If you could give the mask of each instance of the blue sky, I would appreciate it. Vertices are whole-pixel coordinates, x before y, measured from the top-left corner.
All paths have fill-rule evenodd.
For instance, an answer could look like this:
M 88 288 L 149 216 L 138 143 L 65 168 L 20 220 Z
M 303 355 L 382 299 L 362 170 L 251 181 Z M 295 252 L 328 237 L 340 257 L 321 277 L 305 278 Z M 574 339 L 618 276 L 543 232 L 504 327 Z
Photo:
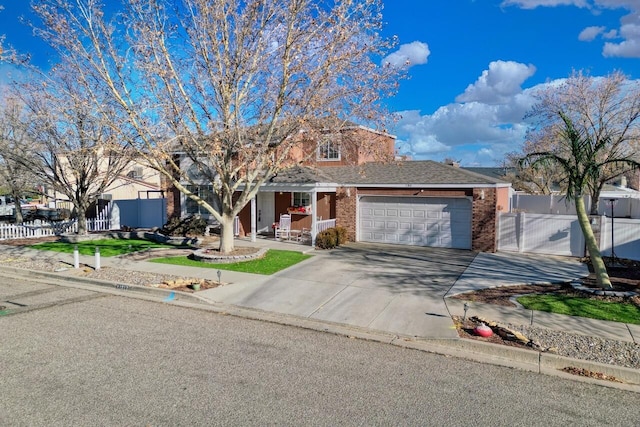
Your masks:
M 492 166 L 501 164 L 506 152 L 518 150 L 524 139 L 527 124 L 522 119 L 531 104 L 531 91 L 538 87 L 566 77 L 574 70 L 586 70 L 593 76 L 602 76 L 619 69 L 633 79 L 640 78 L 640 0 L 385 0 L 384 19 L 386 23 L 384 35 L 398 37 L 397 50 L 386 61 L 410 62 L 409 79 L 401 82 L 398 94 L 387 102 L 402 118 L 392 131 L 398 136 L 397 150 L 416 159 L 442 160 L 447 157 L 459 160 L 463 166 Z M 17 19 L 28 11 L 28 0 L 0 0 L 5 9 L 0 14 L 0 34 L 5 34 L 7 42 L 22 51 L 30 51 L 35 62 L 46 63 L 47 59 L 44 48 Z

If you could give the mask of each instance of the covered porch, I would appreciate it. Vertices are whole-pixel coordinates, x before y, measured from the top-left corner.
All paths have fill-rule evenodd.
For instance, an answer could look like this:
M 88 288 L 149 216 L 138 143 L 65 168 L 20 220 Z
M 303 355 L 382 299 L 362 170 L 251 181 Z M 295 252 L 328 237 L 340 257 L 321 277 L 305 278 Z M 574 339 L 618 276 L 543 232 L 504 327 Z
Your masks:
M 286 184 L 266 183 L 247 206 L 239 213 L 239 236 L 249 236 L 253 242 L 259 237 L 263 237 L 315 246 L 315 238 L 318 233 L 329 228 L 336 226 L 336 186 L 328 186 L 317 183 L 303 184 Z

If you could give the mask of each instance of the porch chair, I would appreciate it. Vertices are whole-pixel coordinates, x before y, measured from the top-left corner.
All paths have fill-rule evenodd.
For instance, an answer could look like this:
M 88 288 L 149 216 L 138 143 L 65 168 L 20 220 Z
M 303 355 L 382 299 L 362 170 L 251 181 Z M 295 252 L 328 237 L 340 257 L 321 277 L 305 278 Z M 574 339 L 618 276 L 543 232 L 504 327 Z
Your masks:
M 305 228 L 303 227 L 301 232 L 299 241 L 303 242 L 304 243 L 310 243 L 312 240 L 311 229 L 309 228 Z
M 291 215 L 287 214 L 281 214 L 279 221 L 275 229 L 275 239 L 289 239 L 291 231 Z

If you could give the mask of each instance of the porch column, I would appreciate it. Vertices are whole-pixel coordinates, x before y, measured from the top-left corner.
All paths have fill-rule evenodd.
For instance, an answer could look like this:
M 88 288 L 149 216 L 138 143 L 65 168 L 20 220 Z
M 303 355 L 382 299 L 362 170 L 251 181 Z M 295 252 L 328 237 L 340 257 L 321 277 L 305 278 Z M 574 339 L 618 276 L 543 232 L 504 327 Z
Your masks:
M 253 197 L 252 197 L 250 202 L 251 214 L 251 242 L 256 242 L 257 218 L 256 196 L 255 196 Z
M 311 243 L 312 247 L 315 247 L 317 224 L 317 191 L 314 189 L 311 193 L 311 207 L 312 213 L 311 236 Z

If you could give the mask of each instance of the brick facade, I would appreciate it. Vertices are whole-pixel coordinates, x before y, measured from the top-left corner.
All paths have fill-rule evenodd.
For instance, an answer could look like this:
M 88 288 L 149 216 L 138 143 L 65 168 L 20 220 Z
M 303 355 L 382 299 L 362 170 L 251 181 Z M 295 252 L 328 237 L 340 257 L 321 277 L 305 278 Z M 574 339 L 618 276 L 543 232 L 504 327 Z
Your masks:
M 497 203 L 496 190 L 492 188 L 477 189 L 477 188 L 473 190 L 472 217 L 472 250 L 487 252 L 496 252 L 497 248 Z
M 347 188 L 341 187 L 336 190 L 336 206 L 335 210 L 336 214 L 336 226 L 344 227 L 347 231 L 348 241 L 355 241 L 356 237 L 356 227 L 357 207 L 356 209 L 357 192 L 355 188 Z
M 336 193 L 336 225 L 346 228 L 350 241 L 354 241 L 356 237 L 357 221 L 357 210 L 356 201 L 358 196 L 372 195 L 383 196 L 441 197 L 472 197 L 472 251 L 495 252 L 497 248 L 497 200 L 495 188 L 473 189 L 448 189 L 444 190 L 430 189 L 417 190 L 413 189 L 396 189 L 368 188 L 364 189 L 346 188 L 339 188 Z
M 169 220 L 173 218 L 180 218 L 181 214 L 181 193 L 173 184 L 169 179 L 164 176 L 161 176 L 161 187 L 164 192 L 164 196 L 166 199 L 167 219 Z

